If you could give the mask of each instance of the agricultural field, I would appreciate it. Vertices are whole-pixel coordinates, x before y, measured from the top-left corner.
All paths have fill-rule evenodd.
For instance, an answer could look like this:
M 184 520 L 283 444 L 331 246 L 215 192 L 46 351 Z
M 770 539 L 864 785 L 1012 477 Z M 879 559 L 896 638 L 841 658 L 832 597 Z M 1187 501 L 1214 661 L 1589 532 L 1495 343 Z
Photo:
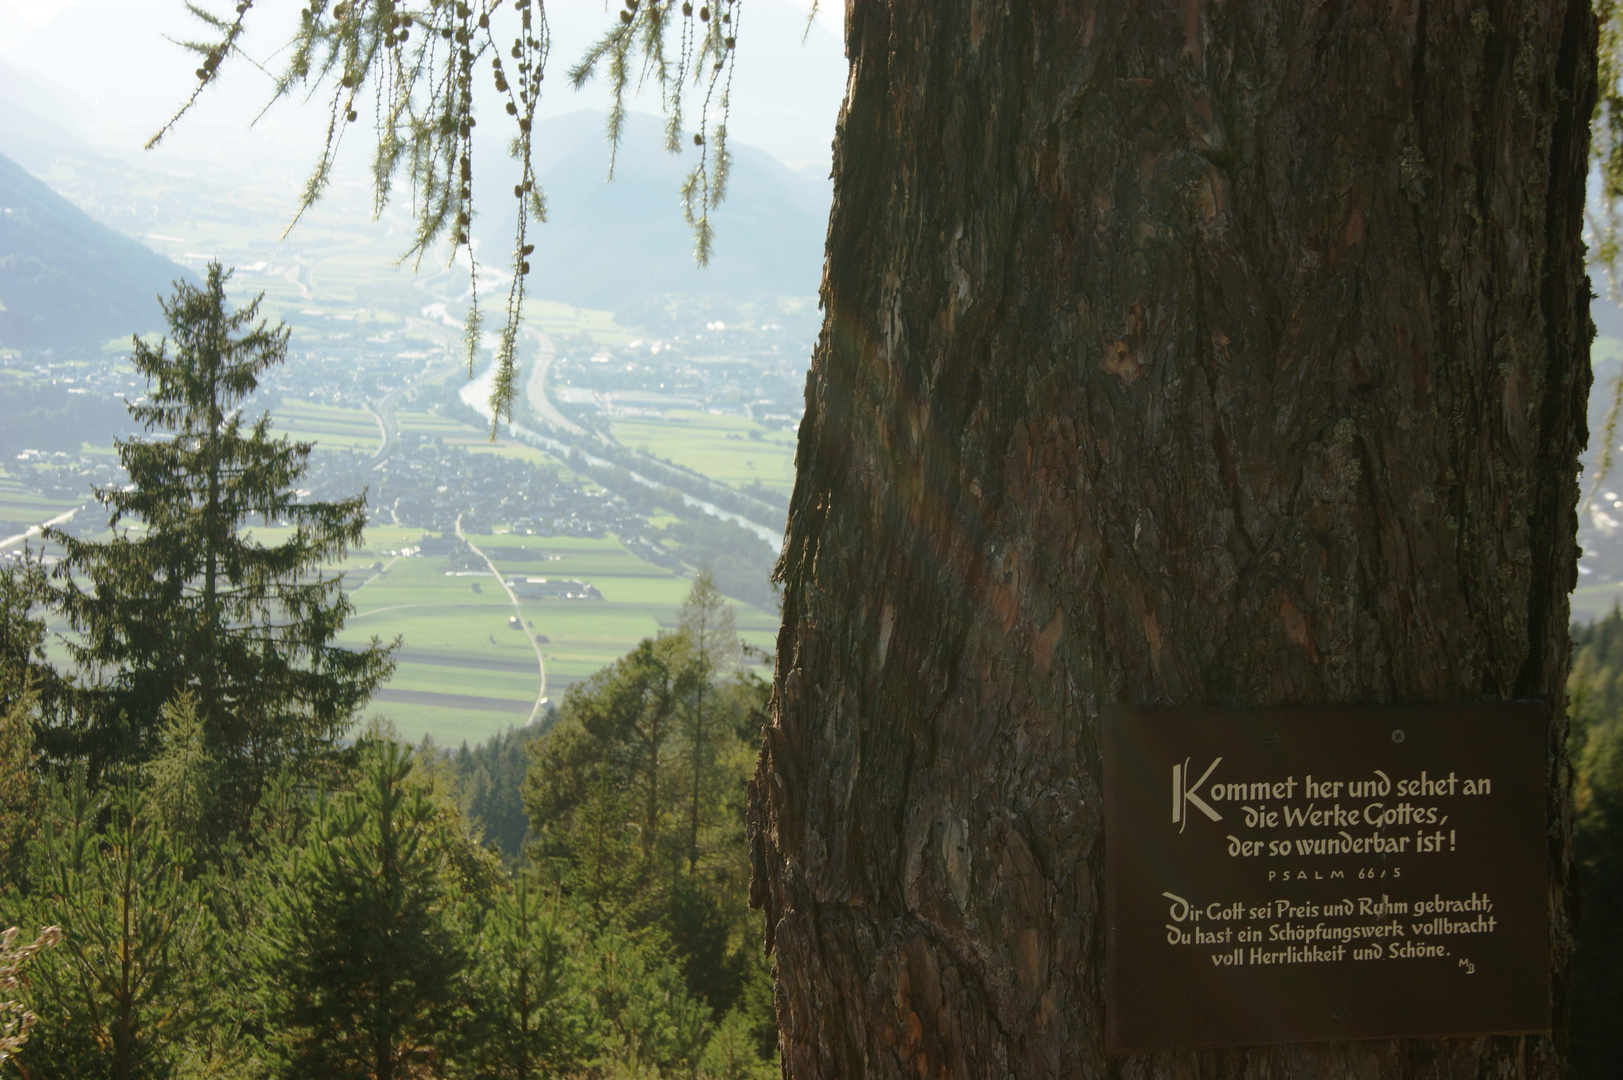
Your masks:
M 1615 607 L 1623 603 L 1623 583 L 1607 583 L 1591 586 L 1580 585 L 1570 594 L 1571 618 L 1573 622 L 1586 623 L 1605 617 Z
M 499 583 L 487 571 L 458 569 L 447 557 L 399 553 L 417 545 L 425 534 L 419 529 L 375 525 L 367 530 L 366 546 L 340 565 L 354 609 L 342 642 L 357 646 L 375 636 L 384 641 L 403 639 L 396 673 L 368 710 L 391 718 L 404 736 L 416 740 L 429 733 L 441 745 L 474 744 L 528 719 L 541 685 L 534 652 L 525 634 L 510 623 L 516 612 Z M 546 669 L 545 697 L 559 703 L 568 687 L 629 651 L 642 638 L 675 626 L 677 609 L 691 583 L 632 555 L 615 540 L 499 534 L 468 537 L 506 574 L 585 580 L 602 592 L 602 601 L 522 600 L 519 609 L 531 632 L 539 636 Z M 735 617 L 746 640 L 761 648 L 771 647 L 777 619 L 746 605 L 735 605 Z M 272 543 L 276 531 L 264 529 L 262 539 Z
M 92 501 L 87 485 L 82 498 L 50 497 L 31 491 L 14 476 L 0 470 L 0 539 L 7 539 L 28 529 Z
M 552 455 L 504 435 L 491 439 L 489 429 L 473 426 L 459 419 L 428 411 L 400 410 L 395 413 L 396 424 L 401 435 L 418 435 L 441 439 L 446 447 L 462 449 L 475 454 L 485 454 L 509 457 L 535 465 L 554 465 L 568 479 L 576 475 Z
M 502 574 L 587 581 L 601 593 L 603 600 L 521 599 L 518 613 L 539 641 L 546 671 L 545 691 L 527 635 L 511 624 L 516 609 L 482 562 L 402 553 L 429 535 L 419 528 L 375 524 L 368 527 L 364 546 L 341 565 L 355 610 L 346 629 L 346 643 L 403 638 L 397 670 L 370 710 L 391 717 L 403 735 L 416 740 L 429 733 L 442 745 L 478 742 L 529 717 L 539 690 L 553 703 L 560 703 L 567 688 L 628 652 L 641 639 L 675 626 L 677 610 L 691 582 L 632 554 L 614 538 L 517 535 L 498 523 L 496 533 L 470 534 L 468 539 L 490 557 Z M 541 464 L 554 461 L 543 452 L 504 438 L 491 443 L 487 433 L 440 413 L 400 409 L 394 416 L 402 434 L 426 435 L 474 453 L 510 456 Z M 778 626 L 776 616 L 735 601 L 735 618 L 745 641 L 764 650 L 772 648 Z M 345 412 L 298 413 L 300 426 Z M 349 409 L 352 424 L 371 414 Z M 773 451 L 775 446 L 751 440 L 747 445 Z
M 349 332 L 361 338 L 402 325 L 401 316 L 430 301 L 428 290 L 440 274 L 413 275 L 410 267 L 393 264 L 410 235 L 411 225 L 394 209 L 386 209 L 379 222 L 354 212 L 360 207 L 351 192 L 311 209 L 283 242 L 278 240 L 293 207 L 266 202 L 223 215 L 187 215 L 187 225 L 165 224 L 163 234 L 149 233 L 141 238 L 146 244 L 198 273 L 212 257 L 234 272 L 229 293 L 239 303 L 263 292 L 261 314 L 272 320 L 298 321 L 300 315 L 327 314 L 354 323 Z
M 619 345 L 636 337 L 635 331 L 616 325 L 612 312 L 574 307 L 560 302 L 530 299 L 524 303 L 524 316 L 526 325 L 537 329 L 544 333 L 567 337 L 582 333 L 598 344 Z
M 381 447 L 382 435 L 377 419 L 368 410 L 310 403 L 284 397 L 271 411 L 273 422 L 273 434 L 285 435 L 299 441 L 315 441 L 324 449 L 356 450 L 374 453 Z
M 440 439 L 448 447 L 457 447 L 477 453 L 501 454 L 538 464 L 557 463 L 555 459 L 540 451 L 504 436 L 492 440 L 488 429 L 476 427 L 461 420 L 434 412 L 407 410 L 399 410 L 394 417 L 402 435 L 414 434 Z
M 433 412 L 401 409 L 394 415 L 401 434 L 417 434 L 440 438 L 449 443 L 470 444 L 485 441 L 489 438 L 469 425 L 458 420 Z
M 759 482 L 762 487 L 787 495 L 793 488 L 796 433 L 764 427 L 744 417 L 712 414 L 691 410 L 671 410 L 665 420 L 616 420 L 612 425 L 612 434 L 623 445 L 700 473 L 717 482 L 740 488 Z

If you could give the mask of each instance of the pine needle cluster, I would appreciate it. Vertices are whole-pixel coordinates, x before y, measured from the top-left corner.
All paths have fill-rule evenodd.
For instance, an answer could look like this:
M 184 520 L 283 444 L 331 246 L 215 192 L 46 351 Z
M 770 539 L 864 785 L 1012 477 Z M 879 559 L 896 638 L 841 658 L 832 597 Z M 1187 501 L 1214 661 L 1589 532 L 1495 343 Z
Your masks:
M 60 928 L 54 925 L 43 928 L 32 942 L 18 944 L 19 927 L 12 926 L 0 932 L 0 1067 L 17 1055 L 28 1040 L 29 1031 L 38 1022 L 38 1016 L 12 997 L 19 988 L 23 968 L 34 954 L 43 949 L 57 946 L 61 937 Z

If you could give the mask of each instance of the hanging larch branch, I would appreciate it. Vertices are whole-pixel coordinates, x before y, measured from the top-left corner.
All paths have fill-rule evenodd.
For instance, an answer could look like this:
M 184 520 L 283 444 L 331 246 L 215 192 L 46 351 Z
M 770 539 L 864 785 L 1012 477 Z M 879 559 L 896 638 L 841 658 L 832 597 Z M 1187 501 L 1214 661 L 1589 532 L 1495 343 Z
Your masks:
M 414 237 L 400 258 L 417 266 L 427 256 L 466 262 L 470 275 L 470 302 L 464 325 L 463 347 L 471 375 L 485 334 L 479 294 L 480 263 L 472 242 L 476 71 L 485 63 L 508 122 L 516 127 L 508 151 L 521 169 L 514 191 L 513 236 L 504 324 L 495 344 L 496 370 L 491 399 L 494 424 L 510 412 L 516 389 L 516 346 L 531 261 L 537 255 L 530 226 L 546 221 L 546 203 L 533 166 L 535 120 L 552 43 L 542 0 L 309 0 L 290 43 L 290 58 L 275 81 L 271 103 L 297 94 L 305 100 L 326 94 L 327 121 L 320 155 L 307 179 L 288 230 L 328 191 L 344 134 L 360 117 L 364 91 L 373 94 L 374 147 L 371 164 L 374 215 L 383 213 L 397 178 L 404 174 L 410 186 Z M 567 73 L 576 90 L 605 68 L 612 100 L 608 123 L 610 171 L 623 131 L 627 93 L 657 85 L 666 117 L 665 150 L 682 151 L 685 93 L 700 92 L 703 104 L 690 136 L 700 155 L 681 190 L 684 220 L 693 229 L 697 264 L 707 265 L 715 244 L 711 214 L 724 196 L 727 175 L 726 124 L 741 0 L 697 4 L 686 0 L 626 0 L 606 31 Z M 154 148 L 189 111 L 229 60 L 245 56 L 240 45 L 256 0 L 239 0 L 230 16 L 216 15 L 195 2 L 186 7 L 208 32 L 206 39 L 177 41 L 201 60 L 193 93 L 146 145 Z

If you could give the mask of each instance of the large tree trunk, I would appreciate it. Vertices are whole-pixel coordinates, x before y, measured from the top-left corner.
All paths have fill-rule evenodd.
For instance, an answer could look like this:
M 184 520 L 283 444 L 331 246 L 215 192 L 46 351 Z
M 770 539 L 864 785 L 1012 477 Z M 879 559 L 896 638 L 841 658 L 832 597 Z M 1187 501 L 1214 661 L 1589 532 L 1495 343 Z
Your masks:
M 850 87 L 838 130 L 822 334 L 810 373 L 787 546 L 775 706 L 751 800 L 756 893 L 776 956 L 784 1071 L 791 1078 L 1560 1076 L 1573 898 L 1563 699 L 1591 328 L 1580 235 L 1597 32 L 1586 0 L 1425 3 L 851 0 L 846 16 Z M 1115 702 L 1228 705 L 1477 701 L 1541 697 L 1551 707 L 1549 873 L 1555 1035 L 1258 1047 L 1111 1059 L 1104 1053 L 1100 706 Z

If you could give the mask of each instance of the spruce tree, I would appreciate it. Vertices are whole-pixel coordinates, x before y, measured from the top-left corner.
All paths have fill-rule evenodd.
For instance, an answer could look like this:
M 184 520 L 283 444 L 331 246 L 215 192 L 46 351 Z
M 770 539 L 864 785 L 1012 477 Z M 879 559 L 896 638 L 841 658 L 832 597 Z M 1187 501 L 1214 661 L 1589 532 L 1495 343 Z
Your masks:
M 455 918 L 454 869 L 446 855 L 445 823 L 426 786 L 410 778 L 414 763 L 409 749 L 387 739 L 364 742 L 356 789 L 320 806 L 304 845 L 292 853 L 282 887 L 269 893 L 261 966 L 277 1031 L 271 1042 L 287 1078 L 392 1080 L 442 1066 L 452 1042 L 454 1029 L 468 1020 L 459 1011 L 466 996 L 463 974 L 468 958 Z
M 483 928 L 475 968 L 478 1019 L 467 1032 L 469 1075 L 529 1080 L 575 1073 L 592 1058 L 596 1017 L 584 987 L 580 953 L 585 937 L 557 895 L 541 895 L 528 877 L 522 876 L 501 893 Z
M 162 712 L 164 723 L 161 739 L 162 746 L 147 763 L 143 771 L 148 785 L 148 793 L 156 814 L 177 840 L 196 846 L 212 839 L 211 819 L 220 797 L 219 762 L 208 754 L 195 699 L 190 691 L 183 691 L 175 700 L 165 705 Z
M 229 274 L 211 262 L 202 288 L 181 281 L 164 307 L 170 335 L 155 348 L 137 339 L 132 360 L 149 382 L 149 394 L 128 407 L 149 434 L 115 444 L 130 484 L 96 491 L 110 515 L 114 537 L 96 542 L 53 530 L 47 536 L 66 550 L 56 572 L 55 600 L 77 634 L 71 648 L 82 671 L 94 673 L 80 693 L 77 724 L 55 729 L 45 748 L 49 754 L 85 754 L 95 773 L 114 761 L 145 761 L 156 745 L 164 705 L 186 691 L 194 697 L 208 749 L 246 781 L 234 787 L 250 799 L 269 768 L 329 744 L 392 668 L 390 649 L 376 641 L 357 651 L 333 643 L 351 609 L 337 578 L 319 569 L 361 541 L 365 494 L 334 502 L 298 502 L 297 491 L 313 445 L 272 436 L 269 414 L 248 421 L 241 410 L 265 369 L 285 361 L 290 330 L 258 319 L 259 298 L 233 311 L 224 297 Z M 254 522 L 291 528 L 278 544 L 262 544 L 243 533 Z

